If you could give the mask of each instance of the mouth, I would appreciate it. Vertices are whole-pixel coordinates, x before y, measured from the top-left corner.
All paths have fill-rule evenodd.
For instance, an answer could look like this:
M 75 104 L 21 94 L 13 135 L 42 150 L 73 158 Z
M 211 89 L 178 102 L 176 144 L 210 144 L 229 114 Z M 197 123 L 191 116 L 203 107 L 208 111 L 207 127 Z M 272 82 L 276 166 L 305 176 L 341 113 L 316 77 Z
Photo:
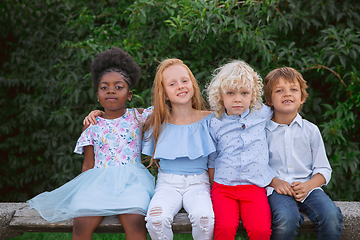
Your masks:
M 118 99 L 116 98 L 106 98 L 106 101 L 116 101 Z
M 187 95 L 187 92 L 181 92 L 176 95 L 180 97 Z
M 236 109 L 242 109 L 244 107 L 242 106 L 234 106 L 231 108 Z
M 291 100 L 285 100 L 281 103 L 286 104 L 290 104 L 294 102 Z

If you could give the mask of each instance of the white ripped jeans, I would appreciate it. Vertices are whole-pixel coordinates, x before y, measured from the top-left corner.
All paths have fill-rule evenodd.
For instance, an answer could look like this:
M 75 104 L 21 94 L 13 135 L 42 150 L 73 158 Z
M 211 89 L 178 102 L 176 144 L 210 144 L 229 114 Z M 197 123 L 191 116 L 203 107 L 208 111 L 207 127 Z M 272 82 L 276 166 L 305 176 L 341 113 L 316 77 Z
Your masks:
M 192 235 L 194 240 L 208 240 L 213 238 L 214 216 L 210 194 L 210 187 L 208 173 L 206 172 L 201 174 L 189 175 L 180 175 L 163 173 L 159 172 L 156 185 L 155 194 L 152 199 L 149 206 L 146 218 L 146 226 L 152 240 L 173 240 L 173 234 L 171 226 L 174 217 L 179 211 L 183 207 L 189 215 L 189 218 L 192 225 Z

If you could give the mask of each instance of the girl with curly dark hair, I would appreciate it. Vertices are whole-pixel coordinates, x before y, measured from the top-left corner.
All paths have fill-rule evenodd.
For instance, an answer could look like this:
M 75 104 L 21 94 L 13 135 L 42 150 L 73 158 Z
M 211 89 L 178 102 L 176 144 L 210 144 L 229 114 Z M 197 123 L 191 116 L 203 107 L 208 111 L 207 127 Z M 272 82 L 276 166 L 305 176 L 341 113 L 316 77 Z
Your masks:
M 145 218 L 150 200 L 154 193 L 154 178 L 141 163 L 141 133 L 140 124 L 145 121 L 152 111 L 152 108 L 146 109 L 126 109 L 126 102 L 131 100 L 132 96 L 131 90 L 137 83 L 140 76 L 140 69 L 131 56 L 121 49 L 114 47 L 97 55 L 91 66 L 91 75 L 97 94 L 98 100 L 104 109 L 103 115 L 96 118 L 98 125 L 90 125 L 81 135 L 78 141 L 74 153 L 84 153 L 84 160 L 81 174 L 74 179 L 52 192 L 45 192 L 28 201 L 30 208 L 35 208 L 43 218 L 50 222 L 56 222 L 74 217 L 72 239 L 92 239 L 93 230 L 101 223 L 104 216 L 117 215 L 125 231 L 126 240 L 146 240 Z

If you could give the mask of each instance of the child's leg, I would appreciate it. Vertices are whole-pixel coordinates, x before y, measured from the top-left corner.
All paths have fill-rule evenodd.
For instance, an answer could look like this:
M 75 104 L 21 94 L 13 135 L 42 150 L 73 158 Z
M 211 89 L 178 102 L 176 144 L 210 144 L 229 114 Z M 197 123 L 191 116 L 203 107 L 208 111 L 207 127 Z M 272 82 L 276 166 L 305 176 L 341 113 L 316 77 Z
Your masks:
M 207 173 L 205 173 L 200 175 L 190 176 L 187 177 L 187 181 L 191 182 L 191 178 L 194 178 L 195 184 L 191 184 L 183 196 L 183 204 L 184 208 L 189 215 L 190 222 L 192 223 L 192 234 L 194 240 L 208 240 L 213 239 L 214 220 L 214 216 L 210 194 L 209 179 Z M 197 182 L 200 181 L 200 183 Z
M 74 218 L 73 223 L 73 230 L 72 239 L 75 240 L 91 240 L 92 238 L 93 233 L 95 229 L 101 222 L 103 218 L 103 216 L 91 216 L 87 217 L 82 217 Z
M 300 203 L 300 210 L 305 212 L 308 216 L 310 220 L 316 224 L 317 235 L 317 239 L 322 239 L 331 240 L 340 239 L 342 228 L 343 215 L 342 215 L 341 211 L 328 196 L 328 195 L 319 189 L 314 189 L 310 194 L 303 203 Z
M 124 228 L 125 232 L 125 238 L 128 240 L 146 240 L 147 238 L 147 233 L 145 225 L 145 216 L 144 216 L 137 214 L 120 214 L 119 217 L 120 222 Z
M 152 240 L 163 239 L 173 239 L 173 235 L 171 223 L 172 223 L 174 217 L 182 207 L 182 195 L 163 178 L 168 174 L 160 174 L 159 172 L 158 179 L 155 194 L 152 199 L 151 199 L 146 218 L 146 227 L 150 235 Z
M 258 187 L 254 185 L 242 185 L 237 187 L 240 200 L 240 214 L 243 224 L 243 225 L 246 230 L 250 240 L 259 240 L 270 239 L 271 231 L 271 213 L 265 189 Z
M 275 190 L 268 198 L 269 204 L 271 209 L 272 217 L 272 231 L 271 240 L 295 240 L 298 233 L 298 228 L 299 230 L 301 224 L 303 223 L 304 219 L 303 215 L 299 212 L 299 208 L 297 203 L 293 197 L 286 195 L 278 194 Z
M 234 240 L 239 224 L 239 212 L 240 208 L 239 203 L 237 199 L 237 195 L 235 190 L 237 186 L 228 186 L 220 184 L 214 182 L 211 191 L 211 196 L 215 217 L 214 236 L 214 240 Z

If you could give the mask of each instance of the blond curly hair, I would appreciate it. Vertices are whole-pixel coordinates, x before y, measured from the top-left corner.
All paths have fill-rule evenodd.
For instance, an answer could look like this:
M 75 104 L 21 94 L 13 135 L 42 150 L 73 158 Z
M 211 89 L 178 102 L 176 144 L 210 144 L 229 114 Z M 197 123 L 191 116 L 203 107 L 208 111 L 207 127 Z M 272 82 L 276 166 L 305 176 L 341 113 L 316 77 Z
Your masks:
M 225 107 L 221 95 L 223 92 L 224 94 L 229 90 L 233 90 L 235 89 L 240 90 L 241 87 L 247 87 L 251 89 L 253 98 L 250 104 L 250 111 L 261 109 L 262 103 L 263 85 L 261 77 L 246 63 L 238 60 L 235 60 L 230 62 L 215 70 L 211 81 L 206 87 L 206 92 L 208 96 L 208 101 L 217 118 L 220 118 L 225 113 Z

